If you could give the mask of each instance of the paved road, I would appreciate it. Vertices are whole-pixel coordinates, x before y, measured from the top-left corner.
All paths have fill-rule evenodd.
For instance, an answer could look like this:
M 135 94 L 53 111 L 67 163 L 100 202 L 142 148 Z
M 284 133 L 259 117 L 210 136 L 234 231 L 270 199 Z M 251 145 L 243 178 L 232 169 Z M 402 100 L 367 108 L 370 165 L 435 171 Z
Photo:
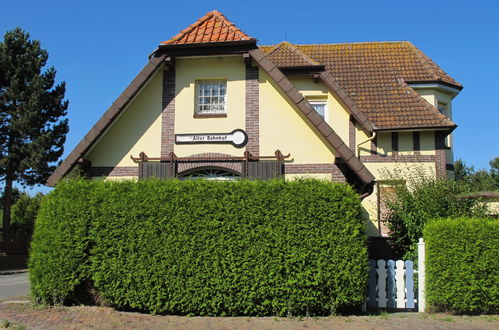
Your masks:
M 19 273 L 21 274 L 0 275 L 0 300 L 3 300 L 7 298 L 25 296 L 29 294 L 29 286 L 28 273 Z

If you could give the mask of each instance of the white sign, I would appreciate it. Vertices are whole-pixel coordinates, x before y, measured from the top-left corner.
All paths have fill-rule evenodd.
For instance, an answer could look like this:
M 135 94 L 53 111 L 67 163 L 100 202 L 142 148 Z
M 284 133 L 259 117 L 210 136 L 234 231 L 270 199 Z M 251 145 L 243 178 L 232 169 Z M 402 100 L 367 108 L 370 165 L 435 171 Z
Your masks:
M 246 132 L 240 129 L 237 129 L 229 133 L 218 133 L 196 134 L 175 134 L 175 142 L 178 144 L 231 144 L 237 147 L 243 147 L 247 142 L 248 138 Z

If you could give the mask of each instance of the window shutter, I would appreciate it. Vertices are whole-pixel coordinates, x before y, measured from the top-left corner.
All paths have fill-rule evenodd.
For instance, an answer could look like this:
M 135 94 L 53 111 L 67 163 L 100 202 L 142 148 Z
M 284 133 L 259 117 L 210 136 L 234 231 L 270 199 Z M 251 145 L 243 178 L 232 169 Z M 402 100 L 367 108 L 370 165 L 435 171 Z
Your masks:
M 145 179 L 153 177 L 157 177 L 159 179 L 165 179 L 174 177 L 174 163 L 148 162 L 143 162 L 139 164 L 139 179 Z
M 282 162 L 276 161 L 251 161 L 247 163 L 247 178 L 251 179 L 264 180 L 275 179 L 283 177 Z

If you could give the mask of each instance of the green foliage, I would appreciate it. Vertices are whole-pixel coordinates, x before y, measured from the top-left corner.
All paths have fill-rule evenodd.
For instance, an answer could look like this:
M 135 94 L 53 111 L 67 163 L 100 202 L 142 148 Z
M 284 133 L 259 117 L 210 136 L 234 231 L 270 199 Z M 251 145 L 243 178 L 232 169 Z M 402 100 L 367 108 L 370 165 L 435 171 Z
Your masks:
M 42 193 L 38 193 L 34 196 L 30 196 L 30 195 L 24 192 L 14 189 L 13 192 L 13 197 L 12 213 L 11 215 L 12 219 L 11 228 L 11 233 L 20 233 L 30 235 L 33 231 L 35 221 L 40 205 L 42 199 L 44 195 Z M 2 228 L 2 223 L 0 223 L 0 228 Z M 0 210 L 0 215 L 2 214 L 2 210 Z
M 98 208 L 98 199 L 93 194 L 95 187 L 91 182 L 75 181 L 70 184 L 62 183 L 43 199 L 35 223 L 35 228 L 32 239 L 29 264 L 30 274 L 31 290 L 35 298 L 39 302 L 51 304 L 59 304 L 75 300 L 75 294 L 78 287 L 86 279 L 90 278 L 89 267 L 89 251 L 90 247 L 89 228 L 94 213 Z
M 458 313 L 499 313 L 499 219 L 476 219 L 460 218 L 458 219 L 441 219 L 430 222 L 424 229 L 424 236 L 426 243 L 427 256 L 426 265 L 426 288 L 427 300 L 432 310 L 437 311 L 452 311 Z
M 158 180 L 146 180 L 137 182 L 74 181 L 61 183 L 44 200 L 36 225 L 30 264 L 33 295 L 40 301 L 51 303 L 74 300 L 77 287 L 92 281 L 95 293 L 109 305 L 119 308 L 157 313 L 201 315 L 323 315 L 360 305 L 364 300 L 367 281 L 367 248 L 359 198 L 348 185 L 309 180 L 292 182 L 276 181 L 241 181 L 237 182 Z
M 55 170 L 56 162 L 62 154 L 68 126 L 67 114 L 68 102 L 64 100 L 65 94 L 65 82 L 55 85 L 56 71 L 53 66 L 43 71 L 48 59 L 48 54 L 46 50 L 42 49 L 39 41 L 30 39 L 30 35 L 19 28 L 5 33 L 4 41 L 0 43 L 0 178 L 5 181 L 5 188 L 3 229 L 8 232 L 10 221 L 10 215 L 12 183 L 17 180 L 20 184 L 31 185 L 45 182 L 49 175 Z
M 435 179 L 419 173 L 411 177 L 407 182 L 394 185 L 395 193 L 392 197 L 387 199 L 386 203 L 389 210 L 388 220 L 388 224 L 390 231 L 390 237 L 393 241 L 394 247 L 399 254 L 404 255 L 404 259 L 414 259 L 417 251 L 417 242 L 422 235 L 423 228 L 430 220 L 445 217 L 484 216 L 484 207 L 479 204 L 476 200 L 460 198 L 460 195 L 468 191 L 468 187 L 462 183 L 447 179 Z
M 28 234 L 32 234 L 35 221 L 40 205 L 42 199 L 44 195 L 42 193 L 38 193 L 32 197 L 24 192 L 20 196 L 12 206 L 12 221 L 11 228 L 13 231 L 20 232 Z
M 467 166 L 463 161 L 459 159 L 455 162 L 454 166 L 455 170 L 455 180 L 468 186 L 468 189 L 473 192 L 494 191 L 499 191 L 499 157 L 497 157 L 492 160 L 489 163 L 491 167 L 489 171 L 482 169 L 477 170 L 472 166 Z

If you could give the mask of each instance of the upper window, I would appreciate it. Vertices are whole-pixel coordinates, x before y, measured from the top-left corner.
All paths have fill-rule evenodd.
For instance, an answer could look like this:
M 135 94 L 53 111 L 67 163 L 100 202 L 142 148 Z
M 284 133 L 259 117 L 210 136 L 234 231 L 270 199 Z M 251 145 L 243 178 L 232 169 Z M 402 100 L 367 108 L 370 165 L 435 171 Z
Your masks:
M 317 101 L 309 101 L 310 104 L 318 114 L 323 118 L 325 118 L 326 106 L 326 102 L 325 100 Z
M 227 109 L 226 98 L 227 83 L 226 80 L 218 80 L 212 79 L 210 80 L 202 80 L 196 81 L 197 93 L 197 97 L 196 114 L 225 114 Z
M 447 115 L 447 104 L 442 102 L 438 102 L 438 109 L 442 114 Z

